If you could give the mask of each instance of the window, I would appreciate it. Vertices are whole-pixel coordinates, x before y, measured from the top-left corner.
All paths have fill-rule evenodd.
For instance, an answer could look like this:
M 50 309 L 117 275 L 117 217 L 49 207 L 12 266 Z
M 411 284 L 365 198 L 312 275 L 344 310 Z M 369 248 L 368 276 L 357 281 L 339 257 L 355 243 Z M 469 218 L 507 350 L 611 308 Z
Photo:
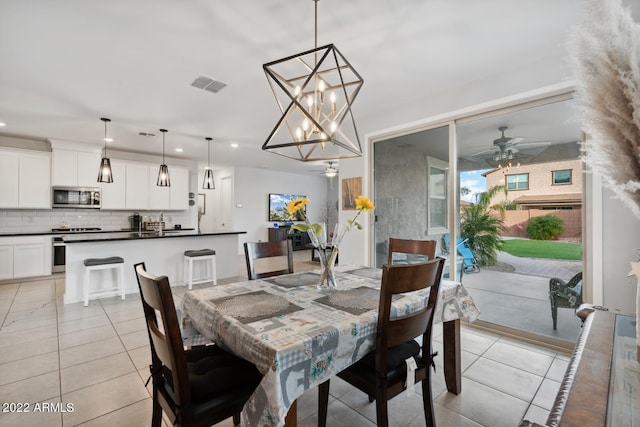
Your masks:
M 556 171 L 552 171 L 552 184 L 555 185 L 567 185 L 572 183 L 572 171 L 570 170 L 560 170 Z
M 439 234 L 447 231 L 448 227 L 448 211 L 447 184 L 448 164 L 441 160 L 427 156 L 428 177 L 427 190 L 428 234 Z
M 529 174 L 517 174 L 515 175 L 507 175 L 506 180 L 507 190 L 525 190 L 529 189 L 528 180 Z

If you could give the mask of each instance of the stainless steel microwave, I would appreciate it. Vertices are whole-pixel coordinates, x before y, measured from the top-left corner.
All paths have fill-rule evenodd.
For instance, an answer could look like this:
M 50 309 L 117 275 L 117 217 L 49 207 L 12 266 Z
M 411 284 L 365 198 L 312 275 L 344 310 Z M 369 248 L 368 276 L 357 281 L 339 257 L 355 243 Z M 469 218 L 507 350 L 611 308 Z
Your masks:
M 52 187 L 52 199 L 54 208 L 90 208 L 99 209 L 101 205 L 100 192 L 100 188 L 72 187 Z

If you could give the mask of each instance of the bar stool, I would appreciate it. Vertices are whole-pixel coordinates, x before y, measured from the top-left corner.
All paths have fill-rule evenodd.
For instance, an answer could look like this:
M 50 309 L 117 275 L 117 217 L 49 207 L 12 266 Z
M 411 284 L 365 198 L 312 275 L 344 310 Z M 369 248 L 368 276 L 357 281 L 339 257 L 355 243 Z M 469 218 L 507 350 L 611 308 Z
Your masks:
M 217 283 L 216 269 L 215 250 L 209 249 L 203 249 L 199 250 L 188 250 L 184 252 L 184 277 L 183 284 L 188 285 L 188 289 L 191 290 L 193 284 L 203 283 L 212 281 L 215 286 Z M 193 274 L 194 261 L 211 261 L 206 263 L 206 276 L 198 279 L 194 279 Z M 210 267 L 211 271 L 209 274 L 209 268 Z
M 84 259 L 85 273 L 85 279 L 83 284 L 84 306 L 88 306 L 90 290 L 90 277 L 92 271 L 112 269 L 116 270 L 118 283 L 116 287 L 105 291 L 93 294 L 93 296 L 102 296 L 108 294 L 112 294 L 114 290 L 118 290 L 123 301 L 125 299 L 124 278 L 124 272 L 123 268 L 124 262 L 124 258 L 113 256 L 115 257 L 101 258 L 94 258 Z

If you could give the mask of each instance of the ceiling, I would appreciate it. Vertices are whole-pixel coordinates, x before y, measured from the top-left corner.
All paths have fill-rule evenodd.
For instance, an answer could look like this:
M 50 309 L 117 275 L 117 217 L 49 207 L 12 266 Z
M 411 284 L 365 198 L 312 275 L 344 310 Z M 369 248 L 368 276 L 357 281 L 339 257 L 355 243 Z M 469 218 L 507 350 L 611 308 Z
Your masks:
M 262 64 L 313 48 L 313 4 L 312 0 L 224 1 L 116 0 L 102 3 L 79 0 L 3 0 L 0 4 L 0 121 L 8 124 L 0 130 L 4 135 L 88 143 L 101 146 L 104 129 L 100 117 L 110 117 L 109 134 L 115 139 L 110 148 L 157 155 L 163 150 L 159 128 L 166 128 L 167 156 L 206 161 L 206 137 L 213 137 L 212 165 L 245 165 L 305 173 L 314 166 L 261 151 L 261 146 L 279 118 L 277 106 L 262 70 Z M 445 112 L 454 106 L 508 95 L 509 81 L 547 72 L 550 64 L 558 64 L 553 78 L 568 77 L 564 45 L 568 31 L 582 17 L 580 0 L 518 0 L 489 0 L 481 2 L 466 0 L 350 0 L 323 0 L 318 3 L 318 45 L 334 43 L 364 79 L 364 85 L 353 107 L 362 145 L 365 134 L 418 119 L 428 111 Z M 207 76 L 228 84 L 215 94 L 190 86 L 198 76 Z M 465 97 L 460 89 L 482 80 L 482 97 Z M 433 99 L 446 99 L 447 94 L 457 102 L 434 104 Z M 495 125 L 490 141 L 500 136 Z M 138 136 L 138 132 L 153 133 L 155 137 Z M 425 104 L 424 111 L 409 106 Z

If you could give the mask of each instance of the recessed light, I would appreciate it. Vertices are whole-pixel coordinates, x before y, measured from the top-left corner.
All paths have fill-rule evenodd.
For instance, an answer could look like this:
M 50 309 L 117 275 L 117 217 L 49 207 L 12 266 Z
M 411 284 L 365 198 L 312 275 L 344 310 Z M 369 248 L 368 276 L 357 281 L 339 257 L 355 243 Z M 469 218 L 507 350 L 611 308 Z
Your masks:
M 3 122 L 0 122 L 0 127 L 8 126 L 7 125 L 7 124 Z
M 107 138 L 109 137 L 102 139 L 106 142 L 111 142 L 115 141 L 111 138 Z
M 183 149 L 181 148 L 176 148 L 175 151 L 178 152 L 183 152 Z
M 240 145 L 237 143 L 231 143 L 231 145 L 230 143 L 231 147 L 236 148 Z

